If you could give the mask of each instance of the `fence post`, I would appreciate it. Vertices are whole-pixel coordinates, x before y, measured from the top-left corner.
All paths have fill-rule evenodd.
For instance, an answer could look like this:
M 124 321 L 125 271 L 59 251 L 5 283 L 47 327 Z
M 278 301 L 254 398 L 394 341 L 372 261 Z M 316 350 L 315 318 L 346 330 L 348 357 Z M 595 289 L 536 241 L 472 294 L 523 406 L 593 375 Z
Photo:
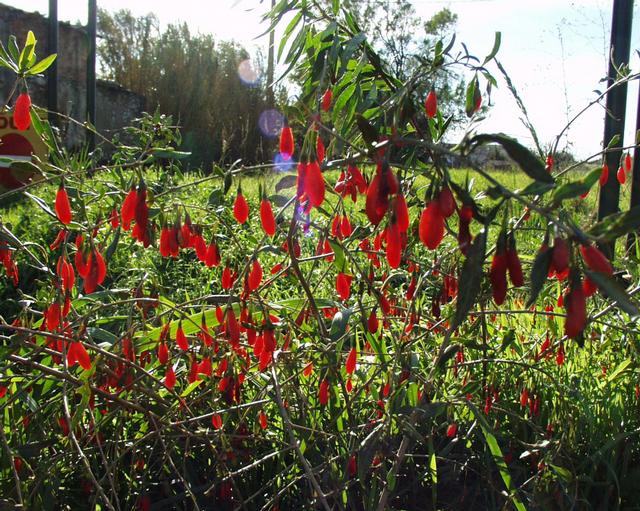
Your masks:
M 604 137 L 603 143 L 605 147 L 617 133 L 620 137 L 619 142 L 611 147 L 619 149 L 607 153 L 605 158 L 610 171 L 608 182 L 601 188 L 598 212 L 598 219 L 602 219 L 607 216 L 619 211 L 619 197 L 620 187 L 615 175 L 620 161 L 624 130 L 627 88 L 628 84 L 624 83 L 611 90 L 607 95 Z M 631 33 L 633 10 L 633 0 L 614 0 L 613 7 L 609 66 L 607 86 L 610 87 L 615 81 L 617 77 L 616 66 L 629 63 Z M 613 259 L 615 251 L 615 240 L 600 247 L 609 258 Z
M 87 65 L 86 103 L 87 109 L 87 119 L 95 128 L 96 118 L 96 30 L 97 8 L 97 0 L 89 0 L 87 33 L 89 46 L 88 50 Z M 87 140 L 90 152 L 95 148 L 95 134 L 89 130 L 87 132 Z
M 47 108 L 49 112 L 48 118 L 50 125 L 57 125 L 58 99 L 58 85 L 57 58 L 49 68 L 47 74 Z M 58 4 L 57 0 L 49 0 L 48 31 L 47 51 L 50 54 L 58 53 Z
M 634 150 L 633 165 L 631 189 L 630 208 L 640 206 L 640 147 L 636 146 Z M 640 233 L 638 232 L 632 232 L 628 234 L 627 243 L 627 251 L 633 248 L 636 239 Z M 639 88 L 639 92 L 636 119 L 636 129 L 635 131 L 636 137 L 640 129 L 640 86 Z M 634 140 L 634 143 L 638 144 L 638 140 Z

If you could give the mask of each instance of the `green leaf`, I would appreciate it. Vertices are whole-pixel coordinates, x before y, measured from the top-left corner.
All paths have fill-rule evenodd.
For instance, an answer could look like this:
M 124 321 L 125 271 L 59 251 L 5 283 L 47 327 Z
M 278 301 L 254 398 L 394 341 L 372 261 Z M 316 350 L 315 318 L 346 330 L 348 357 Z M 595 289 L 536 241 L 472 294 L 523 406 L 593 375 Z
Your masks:
M 479 92 L 479 83 L 476 75 L 473 80 L 470 81 L 467 87 L 466 93 L 465 108 L 466 114 L 468 117 L 472 117 L 476 110 L 476 100 L 478 96 Z
M 620 141 L 620 134 L 615 134 L 608 143 L 607 148 L 608 149 L 613 147 L 619 145 Z
M 47 70 L 53 63 L 56 60 L 57 54 L 51 54 L 37 63 L 28 70 L 28 75 L 35 75 L 43 72 Z
M 588 192 L 598 180 L 602 171 L 602 168 L 596 168 L 579 180 L 566 183 L 557 188 L 554 192 L 552 197 L 554 202 L 558 203 L 564 200 L 580 196 Z
M 616 281 L 606 274 L 585 269 L 585 273 L 601 290 L 609 299 L 616 301 L 620 309 L 621 309 L 633 317 L 637 317 L 640 316 L 640 311 L 629 295 Z
M 480 425 L 486 443 L 491 453 L 500 473 L 502 479 L 513 503 L 515 507 L 518 511 L 526 511 L 526 508 L 517 496 L 516 491 L 512 483 L 511 477 L 506 464 L 504 460 L 504 456 L 496 439 L 489 425 L 486 420 L 471 401 L 467 401 L 467 405 L 473 415 Z
M 538 181 L 533 181 L 521 191 L 517 192 L 522 196 L 535 195 L 542 195 L 548 191 L 554 188 L 554 183 L 550 183 Z
M 101 328 L 95 327 L 87 327 L 87 332 L 92 338 L 100 341 L 105 342 L 111 345 L 115 344 L 118 340 L 117 336 L 110 332 Z
M 183 159 L 191 156 L 191 152 L 179 151 L 174 149 L 169 147 L 170 148 L 152 148 L 150 151 L 152 158 L 156 160 L 163 159 Z
M 334 253 L 334 258 L 333 262 L 338 271 L 350 275 L 352 274 L 349 271 L 343 248 L 339 243 L 329 238 L 329 243 Z
M 538 181 L 549 183 L 554 183 L 554 179 L 545 168 L 540 159 L 514 139 L 503 134 L 481 134 L 475 136 L 470 140 L 469 145 L 472 150 L 481 145 L 488 143 L 496 143 L 502 146 L 512 160 L 514 160 L 528 176 Z
M 635 206 L 626 211 L 613 214 L 606 217 L 595 225 L 589 232 L 589 234 L 600 239 L 602 241 L 614 240 L 619 237 L 630 232 L 640 229 L 640 206 Z
M 275 186 L 275 191 L 278 192 L 296 186 L 297 180 L 297 175 L 286 175 L 277 182 Z
M 455 315 L 450 328 L 451 331 L 455 330 L 465 319 L 469 311 L 474 304 L 481 288 L 481 282 L 483 275 L 483 266 L 485 255 L 487 232 L 485 227 L 476 237 L 469 250 L 461 271 L 460 282 L 464 282 L 464 285 L 460 287 Z
M 28 69 L 30 61 L 34 57 L 35 47 L 37 42 L 34 35 L 32 31 L 29 31 L 26 40 L 25 45 L 18 59 L 19 69 L 21 71 Z
M 484 61 L 482 65 L 484 66 L 485 65 L 496 56 L 500 48 L 501 42 L 501 34 L 500 30 L 495 32 L 494 44 L 492 49 L 490 53 L 486 56 Z
M 186 397 L 194 391 L 197 387 L 201 385 L 204 380 L 200 379 L 197 379 L 197 380 L 189 384 L 186 389 L 185 388 L 181 394 L 181 397 Z
M 367 144 L 372 145 L 378 141 L 378 131 L 371 125 L 372 124 L 359 113 L 356 116 L 356 122 L 359 129 L 362 134 L 364 140 Z
M 606 384 L 610 384 L 624 374 L 628 370 L 632 363 L 632 359 L 626 359 L 617 366 L 614 371 L 609 374 L 606 381 Z
M 530 307 L 536 300 L 543 286 L 547 279 L 549 267 L 551 263 L 552 253 L 552 248 L 548 247 L 543 250 L 539 251 L 532 266 L 531 277 L 530 292 L 526 307 Z
M 57 218 L 57 216 L 50 208 L 44 200 L 39 197 L 36 196 L 25 191 L 24 194 L 36 203 L 44 212 L 48 214 L 54 218 Z
M 345 106 L 353 95 L 356 89 L 357 84 L 358 83 L 354 82 L 343 90 L 342 91 L 336 100 L 333 108 L 334 110 L 334 118 L 337 119 L 340 115 Z
M 17 64 L 19 63 L 20 59 L 20 51 L 17 42 L 16 37 L 13 35 L 9 36 L 8 49 L 13 61 Z

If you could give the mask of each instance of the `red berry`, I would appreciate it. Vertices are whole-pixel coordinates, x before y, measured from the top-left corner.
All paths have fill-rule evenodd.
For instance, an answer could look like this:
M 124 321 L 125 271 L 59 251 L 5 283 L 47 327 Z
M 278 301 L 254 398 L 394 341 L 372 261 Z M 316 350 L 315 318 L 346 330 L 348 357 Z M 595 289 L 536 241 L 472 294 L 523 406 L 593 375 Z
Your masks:
M 337 275 L 336 282 L 336 291 L 341 300 L 347 300 L 350 296 L 350 292 L 351 282 L 353 277 L 342 272 Z
M 565 334 L 572 339 L 576 338 L 581 334 L 585 327 L 587 318 L 586 309 L 586 297 L 579 277 L 576 277 L 569 291 L 564 300 L 566 312 L 565 327 Z
M 328 382 L 325 378 L 320 384 L 319 389 L 319 393 L 318 395 L 320 404 L 323 406 L 327 405 L 327 404 L 329 400 L 329 384 Z
M 493 256 L 490 273 L 490 279 L 492 287 L 492 291 L 494 300 L 497 305 L 501 305 L 505 300 L 507 288 L 507 279 L 506 275 L 507 269 L 507 258 L 505 253 L 496 252 Z
M 292 157 L 294 150 L 294 141 L 293 134 L 291 129 L 288 125 L 284 125 L 281 131 L 279 148 L 281 156 L 284 160 L 288 160 Z
M 437 201 L 432 201 L 426 206 L 421 215 L 419 226 L 419 235 L 420 239 L 428 249 L 435 250 L 441 242 L 444 236 L 445 228 L 444 217 L 441 212 Z
M 274 216 L 271 204 L 267 198 L 263 198 L 261 202 L 260 210 L 261 222 L 262 227 L 264 231 L 267 235 L 272 237 L 275 233 L 276 229 L 276 225 Z
M 604 273 L 610 276 L 613 274 L 613 269 L 611 264 L 604 254 L 594 245 L 580 245 L 580 251 L 583 259 L 589 268 L 594 271 Z
M 325 184 L 323 175 L 317 160 L 307 164 L 306 173 L 304 184 L 304 190 L 305 194 L 309 199 L 310 205 L 313 207 L 318 207 L 324 202 L 325 194 Z
M 617 180 L 618 180 L 620 184 L 625 184 L 626 180 L 626 174 L 622 166 L 621 165 L 618 169 L 617 174 Z
M 602 168 L 601 174 L 599 178 L 599 184 L 600 186 L 604 186 L 608 181 L 609 175 L 609 170 L 608 166 L 605 162 Z
M 332 101 L 333 95 L 332 90 L 331 88 L 327 88 L 323 95 L 322 100 L 322 110 L 326 112 L 330 109 Z
M 168 365 L 168 367 L 165 375 L 165 379 L 164 383 L 167 389 L 171 390 L 175 387 L 176 381 L 176 376 L 173 368 L 172 365 Z
M 248 278 L 249 291 L 255 291 L 260 286 L 263 276 L 263 271 L 259 262 L 256 258 L 252 265 Z
M 234 217 L 238 223 L 243 224 L 247 221 L 249 214 L 249 208 L 248 204 L 241 191 L 242 190 L 238 190 L 234 204 L 233 209 L 233 213 Z
M 355 371 L 357 363 L 357 351 L 355 347 L 352 347 L 347 357 L 345 367 L 347 374 L 351 375 Z
M 182 326 L 182 322 L 180 320 L 176 334 L 176 343 L 181 350 L 183 351 L 187 351 L 188 349 L 188 342 Z
M 70 203 L 68 195 L 66 190 L 63 184 L 61 184 L 57 192 L 55 202 L 55 208 L 56 214 L 60 222 L 67 226 L 72 220 L 72 215 Z
M 448 427 L 446 433 L 447 438 L 452 438 L 456 436 L 458 429 L 458 427 L 456 423 L 451 423 Z
M 434 118 L 437 113 L 437 97 L 435 91 L 431 90 L 427 96 L 425 103 L 425 111 L 428 118 Z
M 455 211 L 455 200 L 453 195 L 449 187 L 445 186 L 441 191 L 438 196 L 438 202 L 439 208 L 442 214 L 445 218 L 449 218 Z
M 506 260 L 509 277 L 514 287 L 520 287 L 524 285 L 524 280 L 522 268 L 520 260 L 516 248 L 511 248 L 506 251 Z
M 14 109 L 13 118 L 15 127 L 20 131 L 25 131 L 30 127 L 31 121 L 30 113 L 31 103 L 31 99 L 28 93 L 23 93 L 18 96 Z

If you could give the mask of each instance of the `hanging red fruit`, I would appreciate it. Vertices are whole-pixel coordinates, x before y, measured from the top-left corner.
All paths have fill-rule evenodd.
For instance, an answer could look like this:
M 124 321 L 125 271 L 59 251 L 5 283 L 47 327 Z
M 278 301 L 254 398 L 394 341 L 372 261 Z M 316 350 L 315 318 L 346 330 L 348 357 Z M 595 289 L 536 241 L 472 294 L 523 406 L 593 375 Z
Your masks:
M 292 131 L 289 125 L 285 124 L 281 130 L 279 147 L 281 156 L 285 160 L 290 160 L 294 152 L 294 140 Z
M 239 186 L 233 208 L 233 213 L 234 217 L 238 223 L 243 224 L 247 221 L 249 214 L 249 207 L 247 202 L 241 190 Z
M 420 239 L 427 248 L 431 250 L 435 250 L 441 242 L 444 236 L 445 229 L 444 218 L 439 208 L 437 201 L 432 201 L 426 206 L 421 215 L 419 226 L 419 235 Z
M 594 245 L 580 245 L 580 251 L 583 259 L 589 268 L 594 271 L 603 273 L 610 276 L 613 274 L 613 267 L 605 255 Z
M 569 338 L 574 339 L 580 336 L 585 327 L 587 318 L 586 309 L 586 299 L 581 280 L 578 274 L 573 274 L 571 280 L 570 289 L 564 299 L 564 305 L 566 310 L 565 329 L 565 333 Z
M 357 363 L 357 351 L 355 347 L 352 347 L 348 355 L 346 360 L 345 367 L 346 373 L 350 375 L 354 373 Z
M 435 91 L 431 90 L 427 96 L 425 103 L 425 111 L 428 118 L 434 118 L 437 113 L 437 97 Z
M 63 183 L 61 183 L 59 187 L 56 195 L 55 204 L 55 209 L 58 219 L 62 224 L 66 225 L 70 224 L 72 219 L 72 215 L 70 203 L 68 195 Z
M 168 365 L 168 367 L 165 374 L 165 379 L 164 383 L 166 388 L 170 390 L 171 390 L 175 387 L 176 381 L 176 376 L 173 368 L 172 365 Z
M 319 402 L 322 406 L 326 406 L 328 402 L 329 398 L 329 384 L 328 380 L 324 379 L 320 384 L 319 389 Z
M 265 196 L 261 202 L 260 210 L 261 222 L 262 228 L 268 236 L 273 237 L 276 231 L 276 225 L 271 203 Z
M 259 262 L 256 258 L 253 262 L 248 278 L 249 291 L 254 291 L 258 289 L 261 283 L 263 276 L 263 271 Z
M 188 342 L 182 326 L 182 321 L 180 321 L 176 333 L 176 343 L 179 348 L 183 351 L 187 351 L 188 349 Z
M 497 250 L 493 257 L 490 272 L 490 279 L 492 287 L 493 298 L 496 304 L 497 305 L 501 305 L 505 300 L 507 288 L 507 279 L 506 275 L 507 269 L 507 261 L 504 249 L 497 249 Z
M 25 131 L 30 127 L 31 121 L 30 113 L 31 103 L 31 99 L 28 93 L 26 92 L 19 95 L 14 108 L 13 119 L 15 127 L 20 131 Z
M 602 170 L 599 179 L 599 184 L 601 187 L 605 185 L 608 181 L 609 175 L 609 168 L 607 164 L 603 162 Z
M 621 184 L 625 184 L 626 180 L 626 174 L 623 167 L 621 165 L 618 169 L 617 174 L 616 174 L 618 182 Z
M 352 279 L 353 277 L 342 272 L 337 275 L 336 280 L 336 291 L 339 297 L 343 300 L 347 300 L 350 296 L 350 290 Z
M 324 177 L 320 168 L 318 161 L 314 160 L 307 165 L 306 170 L 306 175 L 304 181 L 304 193 L 308 198 L 311 207 L 319 207 L 324 202 L 325 194 L 325 186 Z
M 332 101 L 333 95 L 333 94 L 331 87 L 327 88 L 323 95 L 321 104 L 322 108 L 322 110 L 326 112 L 330 109 Z

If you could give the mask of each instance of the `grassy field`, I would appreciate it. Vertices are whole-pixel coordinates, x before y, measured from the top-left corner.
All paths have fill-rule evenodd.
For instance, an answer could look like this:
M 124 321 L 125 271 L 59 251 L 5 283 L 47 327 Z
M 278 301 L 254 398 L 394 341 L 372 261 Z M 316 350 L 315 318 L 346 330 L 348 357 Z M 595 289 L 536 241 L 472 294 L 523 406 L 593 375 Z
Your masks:
M 89 223 L 99 225 L 96 241 L 107 257 L 108 276 L 96 296 L 74 298 L 75 321 L 85 321 L 96 345 L 117 354 L 125 332 L 140 329 L 135 342 L 155 353 L 159 333 L 166 320 L 174 319 L 170 337 L 175 337 L 177 319 L 198 324 L 187 332 L 191 343 L 205 309 L 210 327 L 217 325 L 209 297 L 223 295 L 220 276 L 225 265 L 241 270 L 256 254 L 271 285 L 263 287 L 254 313 L 267 306 L 282 322 L 281 335 L 291 343 L 278 366 L 282 389 L 304 445 L 304 454 L 322 476 L 324 484 L 336 484 L 349 502 L 366 502 L 378 493 L 401 436 L 406 407 L 414 403 L 443 335 L 432 329 L 432 302 L 443 282 L 436 274 L 424 270 L 415 311 L 422 316 L 411 343 L 403 344 L 404 319 L 390 320 L 375 338 L 361 327 L 374 302 L 355 266 L 369 264 L 357 250 L 359 239 L 372 233 L 363 213 L 364 197 L 354 204 L 331 193 L 321 212 L 313 212 L 309 235 L 300 237 L 301 265 L 316 298 L 327 305 L 327 329 L 336 310 L 354 310 L 348 334 L 330 342 L 309 323 L 294 324 L 305 294 L 292 274 L 269 275 L 271 267 L 288 260 L 281 247 L 286 237 L 284 223 L 273 240 L 265 239 L 257 216 L 260 186 L 278 203 L 293 196 L 294 187 L 274 192 L 282 174 L 250 175 L 239 180 L 250 205 L 249 222 L 239 227 L 230 213 L 238 180 L 224 196 L 222 180 L 149 169 L 146 173 L 152 216 L 159 210 L 169 224 L 187 211 L 208 240 L 215 236 L 223 257 L 220 267 L 208 268 L 197 261 L 193 251 L 185 251 L 177 258 L 162 258 L 156 249 L 145 250 L 120 229 L 113 229 L 103 220 L 123 201 L 121 190 L 129 175 L 99 173 L 83 186 L 91 192 L 82 200 Z M 441 372 L 431 400 L 413 434 L 416 444 L 406 469 L 398 475 L 396 509 L 417 509 L 420 501 L 436 509 L 499 509 L 508 502 L 502 491 L 508 474 L 512 492 L 531 509 L 588 509 L 624 509 L 639 496 L 640 472 L 637 351 L 637 325 L 615 307 L 592 321 L 583 347 L 572 341 L 561 342 L 564 310 L 557 300 L 563 289 L 558 281 L 549 281 L 538 298 L 536 314 L 524 307 L 526 288 L 510 290 L 507 304 L 495 309 L 487 282 L 482 283 L 482 305 L 474 310 L 470 325 L 455 332 L 452 342 L 464 356 Z M 132 506 L 146 493 L 163 502 L 185 490 L 174 474 L 187 474 L 194 488 L 215 480 L 219 490 L 228 473 L 234 473 L 235 495 L 259 495 L 288 509 L 305 505 L 304 473 L 286 447 L 286 429 L 269 376 L 252 365 L 245 369 L 238 354 L 226 355 L 235 370 L 247 371 L 242 407 L 230 406 L 215 377 L 202 384 L 188 384 L 189 358 L 176 352 L 177 393 L 188 400 L 195 448 L 178 440 L 159 452 L 151 436 L 136 431 L 150 424 L 97 400 L 104 414 L 84 412 L 75 415 L 93 470 L 105 477 L 100 455 L 86 439 L 92 420 L 97 422 L 122 470 L 130 474 L 137 455 L 146 459 L 146 466 L 127 483 L 112 483 L 122 489 L 122 501 Z M 48 246 L 57 236 L 59 224 L 37 200 L 23 197 L 0 210 L 0 220 L 44 263 L 52 268 L 56 262 Z M 319 264 L 314 256 L 319 234 L 329 227 L 331 211 L 346 212 L 355 228 L 352 236 L 340 242 L 356 276 L 351 299 L 339 302 L 334 285 L 337 266 Z M 18 255 L 22 286 L 18 294 L 5 278 L 0 286 L 3 319 L 9 322 L 19 315 L 37 320 L 39 315 L 24 312 L 25 302 L 34 310 L 44 310 L 53 295 L 42 274 L 24 255 Z M 60 394 L 38 388 L 37 405 L 30 413 L 44 427 L 20 432 L 10 438 L 13 446 L 44 442 L 69 445 L 52 418 L 59 416 Z M 139 381 L 160 394 L 168 406 L 152 405 L 167 426 L 185 418 L 174 395 L 157 383 L 164 378 L 164 367 L 153 360 Z M 534 213 L 516 235 L 527 277 L 547 224 Z M 412 275 L 402 269 L 384 274 L 386 292 L 396 300 L 400 312 Z M 573 200 L 569 213 L 576 225 L 595 223 L 597 196 L 595 188 L 585 200 Z M 141 316 L 122 298 L 135 288 L 160 299 L 160 307 L 149 317 Z M 440 271 L 456 273 L 461 261 L 454 235 L 446 235 L 441 248 Z M 361 350 L 352 396 L 339 387 L 346 382 L 343 364 L 351 344 Z M 33 485 L 45 478 L 47 451 L 23 451 L 22 456 L 29 463 Z M 50 469 L 55 479 L 78 484 L 77 474 L 65 470 L 74 450 L 62 450 Z M 469 179 L 472 195 L 480 198 L 488 183 L 469 169 L 453 169 L 451 178 L 460 184 Z M 30 384 L 29 375 L 4 366 L 0 368 L 0 383 L 11 381 L 16 396 Z M 530 181 L 517 171 L 496 171 L 489 174 L 506 187 L 522 190 Z M 619 242 L 616 269 L 625 269 L 636 284 L 640 276 L 634 254 L 626 256 Z M 316 394 L 323 377 L 337 382 L 328 408 L 318 405 Z M 349 453 L 357 453 L 357 463 L 372 465 L 357 485 L 346 469 Z M 414 229 L 427 181 L 418 181 L 409 199 Z M 0 401 L 6 415 L 18 420 L 29 409 L 27 400 Z M 42 184 L 29 191 L 51 207 L 57 187 Z M 205 443 L 223 451 L 232 450 L 238 458 L 219 457 L 213 465 Z M 140 446 L 137 454 L 110 442 L 119 435 Z M 51 489 L 60 502 L 81 502 L 79 494 Z M 217 410 L 224 410 L 224 430 L 211 429 L 210 417 Z M 419 244 L 412 246 L 416 260 L 430 262 L 433 254 Z M 589 302 L 592 315 L 604 310 L 609 302 L 597 295 Z M 168 469 L 164 458 L 173 450 L 186 468 Z M 120 388 L 120 397 L 147 402 L 147 397 Z M 257 411 L 265 412 L 270 424 L 264 432 L 257 423 Z M 11 492 L 11 476 L 4 463 L 2 487 Z M 508 215 L 514 220 L 522 214 L 523 206 L 513 205 Z M 497 217 L 490 231 L 492 243 L 502 219 Z M 215 500 L 221 509 L 233 509 L 219 494 Z M 453 304 L 442 304 L 443 318 L 452 315 Z M 250 428 L 250 437 L 237 437 L 240 425 Z M 302 369 L 312 362 L 312 376 L 302 376 Z M 378 431 L 373 449 L 368 447 L 372 431 Z M 458 430 L 453 439 L 446 433 L 452 423 Z M 563 349 L 565 362 L 558 364 L 558 350 Z M 338 175 L 332 171 L 325 178 L 332 183 Z M 454 233 L 458 226 L 453 216 L 449 226 Z M 211 354 L 216 364 L 221 363 L 220 354 Z M 75 189 L 68 187 L 76 208 Z M 412 374 L 405 384 L 400 375 Z

